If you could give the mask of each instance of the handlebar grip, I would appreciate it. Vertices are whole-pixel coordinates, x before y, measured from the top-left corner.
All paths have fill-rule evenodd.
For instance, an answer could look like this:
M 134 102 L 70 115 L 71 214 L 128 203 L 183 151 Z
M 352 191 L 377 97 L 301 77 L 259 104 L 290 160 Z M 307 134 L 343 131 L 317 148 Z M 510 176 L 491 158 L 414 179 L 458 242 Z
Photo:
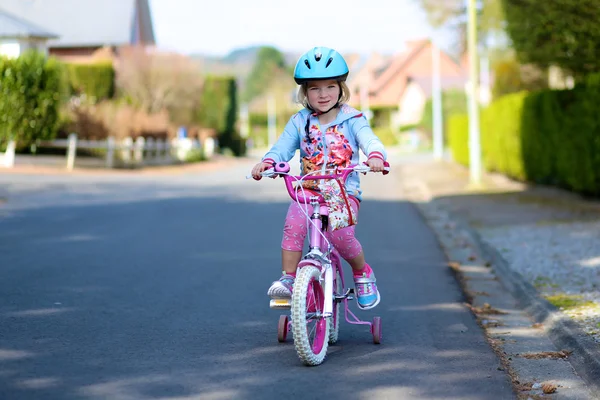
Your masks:
M 389 168 L 390 166 L 389 162 L 385 161 L 384 162 L 384 167 L 385 167 Z M 383 169 L 382 174 L 385 175 L 389 174 L 390 171 L 384 170 Z M 363 162 L 363 164 L 368 166 L 368 163 L 367 162 Z
M 390 166 L 389 162 L 385 161 L 384 162 L 384 167 L 388 167 L 389 168 Z M 383 175 L 387 175 L 389 172 L 390 171 L 383 170 L 382 173 Z

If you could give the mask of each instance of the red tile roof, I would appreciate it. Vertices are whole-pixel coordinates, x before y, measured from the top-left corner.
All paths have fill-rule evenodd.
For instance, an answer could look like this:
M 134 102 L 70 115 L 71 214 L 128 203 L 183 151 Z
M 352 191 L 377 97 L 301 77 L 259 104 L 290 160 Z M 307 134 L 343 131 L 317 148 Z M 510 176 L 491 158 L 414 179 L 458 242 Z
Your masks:
M 373 107 L 384 106 L 397 106 L 410 79 L 423 82 L 431 80 L 432 70 L 432 44 L 429 39 L 410 41 L 406 45 L 406 50 L 396 55 L 380 70 L 370 71 L 369 97 L 369 105 Z M 466 73 L 463 68 L 444 52 L 440 52 L 440 69 L 442 82 L 458 88 L 466 82 Z M 352 98 L 353 105 L 358 103 L 359 99 Z M 424 90 L 427 94 L 431 90 L 424 87 Z M 352 81 L 348 84 L 352 87 Z

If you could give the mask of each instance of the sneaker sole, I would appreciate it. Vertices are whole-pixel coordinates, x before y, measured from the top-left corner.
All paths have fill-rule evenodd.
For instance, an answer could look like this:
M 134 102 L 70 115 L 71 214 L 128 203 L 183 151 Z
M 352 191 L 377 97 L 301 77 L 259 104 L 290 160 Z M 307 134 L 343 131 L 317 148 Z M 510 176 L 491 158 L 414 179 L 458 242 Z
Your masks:
M 291 298 L 291 294 L 288 289 L 282 286 L 276 286 L 269 289 L 267 295 L 272 298 L 280 298 L 287 299 Z

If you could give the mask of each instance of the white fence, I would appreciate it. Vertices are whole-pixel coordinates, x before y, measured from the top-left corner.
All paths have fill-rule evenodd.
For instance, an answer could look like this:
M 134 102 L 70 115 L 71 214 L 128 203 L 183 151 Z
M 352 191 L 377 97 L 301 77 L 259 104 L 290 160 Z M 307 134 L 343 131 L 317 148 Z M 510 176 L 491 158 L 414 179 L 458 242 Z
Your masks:
M 198 139 L 180 138 L 169 141 L 140 137 L 134 140 L 130 136 L 118 142 L 114 137 L 110 137 L 105 140 L 78 140 L 77 134 L 70 134 L 68 139 L 59 139 L 51 141 L 43 141 L 36 144 L 37 148 L 61 148 L 66 149 L 66 168 L 72 170 L 77 162 L 77 149 L 97 151 L 97 157 L 103 159 L 105 168 L 124 167 L 129 167 L 147 165 L 173 164 L 185 161 L 192 152 L 202 152 L 204 157 L 209 158 L 213 155 L 215 148 L 215 141 L 211 138 L 205 139 L 201 147 Z M 0 165 L 10 169 L 15 163 L 15 143 L 11 140 L 5 153 L 0 153 Z

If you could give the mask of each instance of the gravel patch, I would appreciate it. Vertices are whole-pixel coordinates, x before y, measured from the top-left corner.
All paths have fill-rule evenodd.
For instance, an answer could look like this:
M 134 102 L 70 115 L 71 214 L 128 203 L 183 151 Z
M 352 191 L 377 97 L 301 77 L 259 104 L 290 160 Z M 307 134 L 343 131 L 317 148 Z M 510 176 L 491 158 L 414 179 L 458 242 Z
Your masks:
M 518 272 L 545 297 L 565 313 L 578 322 L 584 330 L 600 344 L 600 222 L 594 222 L 531 224 L 494 228 L 484 228 L 478 230 L 483 239 L 496 248 L 510 264 L 512 268 Z

